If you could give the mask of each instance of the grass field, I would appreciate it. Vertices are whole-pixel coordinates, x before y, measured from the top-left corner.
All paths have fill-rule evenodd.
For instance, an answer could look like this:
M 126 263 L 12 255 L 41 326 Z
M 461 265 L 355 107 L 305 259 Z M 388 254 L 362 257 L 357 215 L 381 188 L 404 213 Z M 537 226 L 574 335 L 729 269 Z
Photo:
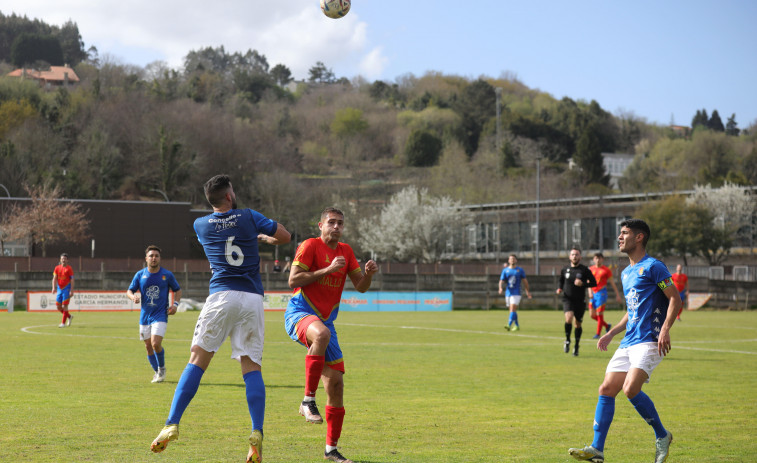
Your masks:
M 580 357 L 563 354 L 562 313 L 550 311 L 520 311 L 521 332 L 504 332 L 505 311 L 460 311 L 443 313 L 341 313 L 337 325 L 347 367 L 345 395 L 347 415 L 340 446 L 344 455 L 361 463 L 418 462 L 568 462 L 567 448 L 590 443 L 598 387 L 612 352 L 598 352 L 587 328 Z M 226 344 L 216 356 L 181 423 L 181 436 L 161 454 L 151 454 L 148 446 L 164 423 L 178 377 L 186 364 L 196 313 L 181 313 L 171 318 L 165 343 L 168 372 L 166 383 L 153 385 L 143 345 L 137 338 L 138 313 L 78 313 L 71 328 L 58 329 L 59 315 L 20 312 L 0 315 L 0 462 L 244 462 L 250 425 L 239 368 Z M 644 389 L 656 404 L 663 422 L 675 435 L 669 462 L 757 462 L 757 312 L 705 312 L 689 312 L 672 330 L 673 348 Z M 264 357 L 264 377 L 267 387 L 264 462 L 321 462 L 326 426 L 306 424 L 296 411 L 303 392 L 305 350 L 288 339 L 283 329 L 283 313 L 266 313 L 267 338 Z M 621 393 L 604 453 L 609 463 L 654 461 L 654 434 Z M 620 319 L 620 312 L 609 312 L 609 321 Z M 318 402 L 323 405 L 325 395 L 321 389 Z

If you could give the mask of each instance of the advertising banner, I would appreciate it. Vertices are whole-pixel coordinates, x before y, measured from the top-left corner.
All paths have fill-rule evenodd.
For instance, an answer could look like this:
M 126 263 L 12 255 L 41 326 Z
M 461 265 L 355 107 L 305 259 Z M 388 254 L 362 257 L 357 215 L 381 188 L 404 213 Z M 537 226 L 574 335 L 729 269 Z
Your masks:
M 5 312 L 12 313 L 14 308 L 14 291 L 0 291 L 0 312 Z
M 451 311 L 453 307 L 453 301 L 452 292 L 401 292 L 383 291 L 360 293 L 356 291 L 344 291 L 340 305 L 340 311 Z
M 75 290 L 69 304 L 69 311 L 77 312 L 80 311 L 138 311 L 142 309 L 139 304 L 134 304 L 126 295 L 126 291 L 103 291 Z M 32 312 L 57 312 L 55 294 L 48 291 L 27 291 L 27 311 Z M 171 301 L 174 295 L 171 292 Z

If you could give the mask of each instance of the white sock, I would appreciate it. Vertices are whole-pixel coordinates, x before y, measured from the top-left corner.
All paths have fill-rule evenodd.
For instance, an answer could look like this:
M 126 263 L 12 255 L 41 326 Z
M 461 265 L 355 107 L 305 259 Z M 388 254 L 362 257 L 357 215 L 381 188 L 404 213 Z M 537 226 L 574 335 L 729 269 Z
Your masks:
M 338 448 L 335 446 L 326 445 L 326 453 L 328 453 Z
M 315 397 L 311 396 L 305 396 L 303 400 L 303 402 L 315 402 Z

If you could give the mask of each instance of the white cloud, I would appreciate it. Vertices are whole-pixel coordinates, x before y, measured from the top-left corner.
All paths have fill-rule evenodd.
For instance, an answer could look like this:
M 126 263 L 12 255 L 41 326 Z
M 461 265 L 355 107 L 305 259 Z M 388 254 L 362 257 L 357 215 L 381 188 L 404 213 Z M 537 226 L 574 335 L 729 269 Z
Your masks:
M 14 13 L 60 26 L 69 19 L 73 20 L 78 26 L 86 47 L 95 45 L 101 55 L 112 55 L 124 63 L 143 66 L 156 59 L 165 61 L 172 67 L 181 67 L 184 57 L 189 51 L 207 47 L 224 46 L 227 52 L 244 52 L 252 48 L 265 56 L 271 66 L 281 63 L 289 67 L 296 78 L 306 78 L 308 69 L 318 61 L 335 70 L 338 77 L 356 74 L 365 68 L 374 73 L 381 60 L 375 49 L 367 53 L 367 25 L 354 13 L 338 20 L 329 19 L 323 15 L 316 0 L 292 0 L 270 3 L 257 0 L 221 0 L 211 4 L 197 0 L 134 0 L 127 2 L 112 0 L 100 0 L 96 3 L 85 0 L 3 0 L 2 14 Z
M 389 60 L 385 55 L 384 57 L 382 47 L 376 47 L 367 54 L 364 57 L 360 63 L 360 74 L 368 80 L 374 80 L 380 77 L 386 67 Z

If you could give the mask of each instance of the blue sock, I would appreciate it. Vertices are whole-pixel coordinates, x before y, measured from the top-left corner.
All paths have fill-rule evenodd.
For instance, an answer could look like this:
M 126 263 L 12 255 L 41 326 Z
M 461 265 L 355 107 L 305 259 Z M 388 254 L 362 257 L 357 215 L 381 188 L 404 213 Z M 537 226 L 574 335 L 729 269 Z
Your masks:
M 514 320 L 514 312 L 510 312 L 509 314 L 508 325 L 512 325 Z
M 176 388 L 166 425 L 171 424 L 179 424 L 182 415 L 197 391 L 204 372 L 201 368 L 193 364 L 189 363 L 185 368 L 180 378 Z
M 150 364 L 154 371 L 157 371 L 158 369 L 158 361 L 155 355 L 154 354 L 152 355 L 148 355 L 147 357 Z
M 615 406 L 615 398 L 613 397 L 600 395 L 598 401 L 595 413 L 594 423 L 593 427 L 594 431 L 594 439 L 591 446 L 600 451 L 604 450 L 605 441 L 614 416 Z
M 265 387 L 262 377 L 261 371 L 252 371 L 245 374 L 243 377 L 246 387 L 246 394 L 249 412 L 251 417 L 252 425 L 252 430 L 260 430 L 262 433 L 264 419 L 266 394 Z
M 519 327 L 518 317 L 517 312 L 512 312 L 512 318 L 517 327 L 518 325 Z
M 648 424 L 653 427 L 657 439 L 658 438 L 662 438 L 667 435 L 667 431 L 662 424 L 652 400 L 643 392 L 641 390 L 638 394 L 629 400 L 633 405 L 637 411 Z
M 165 367 L 165 360 L 164 362 L 165 354 L 165 348 L 158 353 L 157 351 L 155 355 L 157 359 L 157 363 L 158 367 L 163 368 Z

